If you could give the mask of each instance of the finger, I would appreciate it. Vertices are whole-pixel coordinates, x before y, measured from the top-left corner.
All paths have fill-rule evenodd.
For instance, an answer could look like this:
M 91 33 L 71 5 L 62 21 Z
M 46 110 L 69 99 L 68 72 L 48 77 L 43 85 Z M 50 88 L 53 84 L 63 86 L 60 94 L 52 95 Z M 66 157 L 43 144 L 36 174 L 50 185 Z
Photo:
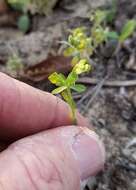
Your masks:
M 12 145 L 5 151 L 1 153 L 0 160 L 0 189 L 12 190 L 16 189 L 25 190 L 35 189 L 40 190 L 44 189 L 67 190 L 80 190 L 80 181 L 81 181 L 97 173 L 103 166 L 105 158 L 105 154 L 103 146 L 98 137 L 95 133 L 86 128 L 79 127 L 75 126 L 70 126 L 68 127 L 62 127 L 43 132 L 31 137 L 25 138 L 17 142 Z
M 7 140 L 15 139 L 36 133 L 43 130 L 47 129 L 53 126 L 54 127 L 72 124 L 72 120 L 70 117 L 70 110 L 67 104 L 60 99 L 48 93 L 43 92 L 27 85 L 27 84 L 23 83 L 11 78 L 4 74 L 0 73 L 0 93 L 1 91 L 0 98 L 0 140 Z M 86 121 L 81 117 L 83 116 L 78 116 L 80 125 L 86 125 Z

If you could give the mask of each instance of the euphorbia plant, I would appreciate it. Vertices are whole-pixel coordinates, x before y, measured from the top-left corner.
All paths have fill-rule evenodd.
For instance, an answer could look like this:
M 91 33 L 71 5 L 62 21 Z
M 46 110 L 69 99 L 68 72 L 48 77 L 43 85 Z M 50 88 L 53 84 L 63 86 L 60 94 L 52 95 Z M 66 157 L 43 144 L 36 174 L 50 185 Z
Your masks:
M 77 81 L 80 74 L 90 71 L 91 67 L 90 63 L 91 61 L 91 57 L 100 45 L 110 39 L 115 39 L 119 41 L 119 43 L 123 43 L 128 37 L 132 35 L 136 27 L 136 21 L 134 20 L 129 20 L 124 27 L 120 35 L 116 32 L 114 31 L 110 31 L 108 27 L 105 26 L 107 17 L 109 17 L 110 13 L 110 11 L 97 10 L 91 15 L 90 20 L 92 22 L 92 26 L 90 32 L 91 33 L 87 33 L 85 27 L 80 27 L 73 30 L 71 32 L 66 43 L 66 41 L 62 41 L 60 42 L 66 45 L 66 47 L 64 51 L 64 55 L 72 57 L 72 61 L 71 62 L 72 66 L 72 70 L 67 77 L 60 73 L 54 73 L 49 76 L 49 80 L 55 85 L 58 87 L 56 89 L 51 92 L 54 94 L 60 94 L 63 98 L 69 105 L 71 109 L 72 116 L 74 123 L 76 123 L 76 119 L 75 115 L 76 105 L 73 99 L 72 94 L 72 90 L 79 92 L 83 92 L 86 89 L 84 85 L 78 84 L 76 84 Z
M 83 92 L 86 88 L 85 86 L 80 84 L 76 84 L 77 81 L 80 74 L 87 72 L 89 72 L 91 68 L 90 61 L 90 56 L 92 56 L 98 46 L 106 40 L 107 28 L 102 27 L 101 24 L 103 19 L 101 19 L 101 15 L 105 13 L 99 11 L 95 13 L 92 18 L 93 26 L 90 32 L 91 33 L 87 35 L 86 28 L 84 27 L 80 27 L 75 29 L 71 31 L 71 33 L 68 38 L 68 41 L 62 41 L 61 43 L 65 44 L 67 46 L 65 50 L 64 51 L 64 55 L 72 57 L 72 61 L 71 62 L 72 66 L 72 70 L 67 77 L 60 73 L 54 73 L 49 76 L 49 80 L 55 85 L 58 87 L 56 89 L 51 92 L 54 94 L 60 94 L 63 98 L 69 105 L 71 109 L 72 117 L 75 124 L 76 122 L 76 118 L 75 113 L 76 109 L 76 105 L 73 99 L 72 94 L 72 90 L 79 92 Z
M 74 123 L 76 123 L 76 118 L 75 113 L 76 109 L 76 105 L 73 99 L 71 91 L 73 90 L 77 92 L 81 92 L 85 91 L 86 87 L 85 86 L 80 84 L 76 84 L 77 79 L 78 81 L 78 76 L 83 73 L 89 71 L 91 67 L 88 63 L 86 59 L 81 59 L 73 68 L 72 70 L 67 77 L 60 73 L 59 74 L 55 72 L 49 76 L 49 80 L 58 87 L 52 91 L 52 94 L 61 94 L 61 95 L 63 98 L 69 105 L 71 109 L 71 115 Z
M 86 87 L 85 86 L 80 84 L 76 84 L 77 81 L 80 74 L 87 72 L 89 72 L 91 68 L 90 61 L 90 56 L 92 56 L 98 46 L 106 40 L 107 28 L 106 29 L 101 26 L 102 21 L 101 17 L 103 13 L 99 11 L 97 14 L 95 13 L 92 18 L 93 24 L 92 31 L 91 29 L 90 34 L 87 35 L 86 28 L 84 27 L 80 27 L 73 30 L 72 30 L 67 42 L 66 41 L 60 42 L 63 43 L 67 46 L 65 50 L 64 51 L 64 55 L 72 57 L 72 61 L 71 62 L 72 66 L 72 70 L 67 77 L 60 73 L 54 73 L 49 76 L 49 80 L 55 85 L 58 87 L 56 89 L 51 92 L 54 94 L 60 94 L 63 98 L 69 105 L 71 109 L 72 117 L 75 124 L 76 122 L 76 118 L 75 113 L 76 109 L 76 105 L 73 99 L 72 94 L 72 90 L 76 91 L 77 92 L 81 92 L 85 91 Z

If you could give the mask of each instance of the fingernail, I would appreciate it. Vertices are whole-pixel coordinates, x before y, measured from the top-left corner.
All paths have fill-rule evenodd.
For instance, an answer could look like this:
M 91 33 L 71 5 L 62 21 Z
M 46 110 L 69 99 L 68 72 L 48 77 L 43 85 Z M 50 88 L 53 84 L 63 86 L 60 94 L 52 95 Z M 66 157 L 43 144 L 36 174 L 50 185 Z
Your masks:
M 74 155 L 80 170 L 80 174 L 81 180 L 87 179 L 89 176 L 93 176 L 103 168 L 105 160 L 105 150 L 103 145 L 98 136 L 95 132 L 84 127 L 85 128 L 81 128 L 81 133 L 80 133 L 75 136 L 75 140 L 72 146 L 74 153 Z

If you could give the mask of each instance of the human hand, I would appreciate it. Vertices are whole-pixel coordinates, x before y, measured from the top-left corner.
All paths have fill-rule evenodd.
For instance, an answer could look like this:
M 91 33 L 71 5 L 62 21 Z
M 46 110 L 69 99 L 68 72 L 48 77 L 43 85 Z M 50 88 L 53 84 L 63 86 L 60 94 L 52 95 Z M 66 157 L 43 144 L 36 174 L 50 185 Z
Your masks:
M 51 94 L 43 92 L 11 78 L 0 72 L 0 134 L 1 148 L 5 150 L 0 153 L 0 190 L 76 190 L 80 190 L 80 182 L 91 176 L 95 175 L 103 166 L 105 158 L 104 148 L 97 135 L 91 130 L 85 127 L 88 125 L 86 120 L 79 114 L 77 114 L 78 126 L 73 126 L 69 114 L 69 109 L 66 103 Z

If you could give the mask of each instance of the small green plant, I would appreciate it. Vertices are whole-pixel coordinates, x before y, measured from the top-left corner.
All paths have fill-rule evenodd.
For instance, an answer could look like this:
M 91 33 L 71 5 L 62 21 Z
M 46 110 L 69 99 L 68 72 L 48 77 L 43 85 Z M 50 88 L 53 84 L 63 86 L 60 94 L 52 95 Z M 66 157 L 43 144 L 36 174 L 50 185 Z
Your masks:
M 17 25 L 20 30 L 24 33 L 25 33 L 29 30 L 30 26 L 30 18 L 27 12 L 28 12 L 28 6 L 30 2 L 30 0 L 8 0 L 8 2 L 13 9 L 18 11 L 22 12 L 22 13 L 21 17 L 20 15 L 17 21 Z
M 67 42 L 65 41 L 60 42 L 66 45 L 66 47 L 64 51 L 64 55 L 72 57 L 72 61 L 71 62 L 72 66 L 72 70 L 67 77 L 60 73 L 59 74 L 55 72 L 49 76 L 49 81 L 58 87 L 56 89 L 52 91 L 52 94 L 60 94 L 63 98 L 69 105 L 71 109 L 73 121 L 76 123 L 76 119 L 75 115 L 76 105 L 73 99 L 71 91 L 73 90 L 79 93 L 85 91 L 86 87 L 85 86 L 80 84 L 76 84 L 77 81 L 80 74 L 87 72 L 89 72 L 91 68 L 90 61 L 90 56 L 92 56 L 98 46 L 105 42 L 107 38 L 107 32 L 108 32 L 107 28 L 103 27 L 101 24 L 103 21 L 105 17 L 105 12 L 99 11 L 98 11 L 93 14 L 91 18 L 91 22 L 93 22 L 93 26 L 91 29 L 89 34 L 88 35 L 85 27 L 80 27 L 70 31 L 70 34 Z
M 16 77 L 18 77 L 20 72 L 22 71 L 23 67 L 22 61 L 20 57 L 16 54 L 14 53 L 10 58 L 9 56 L 8 62 L 7 60 L 6 67 L 7 69 L 10 74 Z
M 76 122 L 76 118 L 75 114 L 76 106 L 72 96 L 71 90 L 73 90 L 79 93 L 84 92 L 86 88 L 85 86 L 80 84 L 76 84 L 77 79 L 78 81 L 78 76 L 83 73 L 88 72 L 90 71 L 91 67 L 88 63 L 86 59 L 81 59 L 73 68 L 72 70 L 66 78 L 63 74 L 54 73 L 49 76 L 49 79 L 51 82 L 52 83 L 58 87 L 52 91 L 52 94 L 61 94 L 61 95 L 63 98 L 69 105 L 72 111 L 72 118 L 74 122 L 75 124 Z
M 55 5 L 57 1 L 58 0 L 8 0 L 9 5 L 15 10 L 22 12 L 22 15 L 18 18 L 17 25 L 20 30 L 24 33 L 27 33 L 25 32 L 29 31 L 31 22 L 30 23 L 30 18 L 28 12 L 30 12 L 32 14 L 37 14 L 35 13 L 48 15 L 52 10 L 52 9 Z
M 29 30 L 30 26 L 30 19 L 27 13 L 25 15 L 24 13 L 21 17 L 20 16 L 18 20 L 17 25 L 19 29 L 20 30 L 24 33 L 25 33 Z
M 90 55 L 91 57 L 99 46 L 100 45 L 107 40 L 107 35 L 109 31 L 108 28 L 103 26 L 102 24 L 106 16 L 106 13 L 107 12 L 98 10 L 92 14 L 90 19 L 93 24 L 92 26 L 89 34 L 88 35 L 85 27 L 80 27 L 70 31 L 71 33 L 68 38 L 68 40 L 67 42 L 63 41 L 61 42 L 67 45 L 67 47 L 64 52 L 64 55 L 73 57 L 72 61 L 72 65 L 75 65 L 81 59 L 86 59 L 89 63 L 90 61 Z
M 107 34 L 108 39 L 117 41 L 117 45 L 112 55 L 113 56 L 117 54 L 120 50 L 124 42 L 131 36 L 132 36 L 136 28 L 136 20 L 132 19 L 130 20 L 128 20 L 124 26 L 123 27 L 123 28 L 120 33 L 119 33 L 115 31 L 109 31 L 108 36 Z
M 122 43 L 133 34 L 136 28 L 136 20 L 132 19 L 133 20 L 128 20 L 124 26 L 122 30 L 120 35 L 119 36 L 119 41 Z

